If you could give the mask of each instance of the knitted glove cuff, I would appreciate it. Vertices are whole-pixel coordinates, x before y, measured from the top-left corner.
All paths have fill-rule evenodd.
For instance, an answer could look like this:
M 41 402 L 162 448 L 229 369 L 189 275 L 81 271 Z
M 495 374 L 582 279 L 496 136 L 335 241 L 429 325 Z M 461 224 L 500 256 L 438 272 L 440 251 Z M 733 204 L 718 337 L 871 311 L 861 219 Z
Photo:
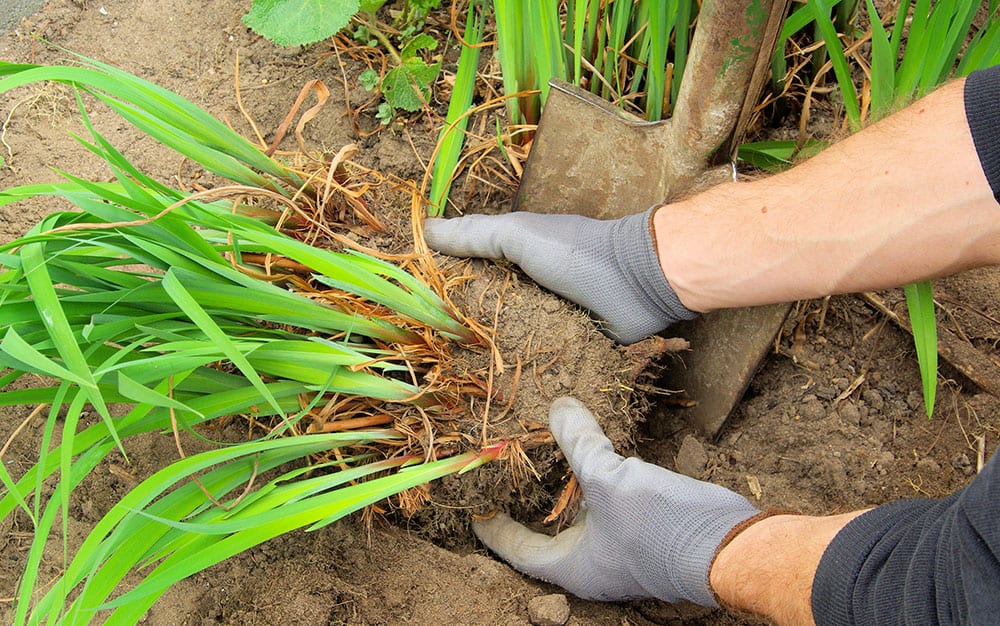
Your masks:
M 629 277 L 633 288 L 644 294 L 649 303 L 663 314 L 664 327 L 675 322 L 695 318 L 698 314 L 690 310 L 682 304 L 664 274 L 659 259 L 652 221 L 656 205 L 641 213 L 619 220 L 612 235 L 613 244 L 619 263 L 627 269 L 624 274 Z
M 708 571 L 710 576 L 712 568 L 720 553 L 740 534 L 754 524 L 770 517 L 780 515 L 802 515 L 799 512 L 785 509 L 775 508 L 770 508 L 744 520 L 732 528 L 723 539 L 717 548 L 710 562 Z M 714 590 L 709 583 L 709 590 L 716 606 L 723 608 L 732 612 L 738 612 L 738 608 L 729 606 L 719 597 L 715 589 Z

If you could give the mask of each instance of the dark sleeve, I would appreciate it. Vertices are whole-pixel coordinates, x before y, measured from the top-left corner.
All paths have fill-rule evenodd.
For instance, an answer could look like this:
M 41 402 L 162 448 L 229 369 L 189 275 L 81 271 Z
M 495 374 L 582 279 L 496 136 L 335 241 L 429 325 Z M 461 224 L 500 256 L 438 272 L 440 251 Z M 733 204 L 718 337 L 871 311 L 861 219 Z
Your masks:
M 971 73 L 966 80 L 964 94 L 966 115 L 976 148 L 988 181 L 999 203 L 1000 201 L 1000 65 Z
M 1000 467 L 996 453 L 969 486 L 942 500 L 906 500 L 878 507 L 854 519 L 838 533 L 823 555 L 814 578 L 812 602 L 816 625 L 887 624 L 994 624 L 1000 621 Z

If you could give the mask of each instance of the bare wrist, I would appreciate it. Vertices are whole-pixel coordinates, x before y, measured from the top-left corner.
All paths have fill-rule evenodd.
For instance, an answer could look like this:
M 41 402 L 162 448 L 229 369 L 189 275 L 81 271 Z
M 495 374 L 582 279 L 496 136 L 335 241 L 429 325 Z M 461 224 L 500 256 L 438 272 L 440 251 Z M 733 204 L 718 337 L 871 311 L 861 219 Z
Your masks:
M 676 214 L 687 209 L 680 209 L 681 202 L 656 206 L 652 209 L 650 219 L 650 231 L 660 268 L 668 283 L 677 295 L 679 302 L 689 310 L 699 313 L 706 313 L 710 310 L 700 303 L 696 292 L 692 291 L 679 270 L 683 263 L 679 262 L 685 243 L 690 240 L 678 231 L 679 222 L 675 219 Z
M 821 557 L 826 548 L 840 529 L 863 511 L 856 511 L 836 516 L 817 517 L 781 514 L 766 517 L 749 526 L 721 547 L 710 569 L 709 577 L 710 585 L 722 606 L 739 611 L 745 611 L 770 618 L 778 624 L 813 624 L 811 601 L 812 582 Z

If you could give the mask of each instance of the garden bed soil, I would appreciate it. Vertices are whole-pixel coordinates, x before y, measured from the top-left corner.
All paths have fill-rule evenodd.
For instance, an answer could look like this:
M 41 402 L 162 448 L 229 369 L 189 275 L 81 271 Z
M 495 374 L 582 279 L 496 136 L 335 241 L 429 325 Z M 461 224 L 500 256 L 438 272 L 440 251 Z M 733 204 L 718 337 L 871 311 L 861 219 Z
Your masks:
M 798 303 L 740 405 L 717 438 L 708 438 L 691 428 L 678 404 L 651 390 L 655 383 L 644 368 L 652 355 L 662 367 L 683 367 L 683 353 L 638 354 L 615 347 L 574 307 L 539 288 L 512 267 L 440 259 L 453 272 L 473 276 L 451 294 L 467 314 L 495 330 L 505 368 L 493 372 L 497 394 L 490 413 L 496 431 L 535 433 L 536 447 L 528 451 L 542 480 L 529 478 L 512 488 L 507 465 L 496 464 L 462 479 L 446 479 L 430 487 L 429 501 L 415 517 L 366 520 L 358 515 L 313 533 L 299 532 L 277 539 L 177 584 L 148 613 L 145 624 L 527 624 L 530 599 L 560 590 L 525 578 L 493 559 L 467 530 L 471 515 L 500 505 L 536 524 L 557 496 L 566 471 L 544 439 L 545 407 L 556 395 L 577 395 L 595 411 L 620 450 L 739 491 L 760 507 L 782 507 L 815 514 L 837 513 L 908 497 L 940 497 L 969 482 L 981 454 L 989 458 L 1000 434 L 1000 403 L 945 362 L 941 367 L 936 414 L 925 417 L 911 338 L 870 301 L 852 295 Z M 359 144 L 358 163 L 402 180 L 420 181 L 437 133 L 427 116 L 418 113 L 375 133 L 374 104 L 355 117 L 348 112 L 371 98 L 356 80 L 364 66 L 324 44 L 283 50 L 249 32 L 239 21 L 250 2 L 139 0 L 52 0 L 0 40 L 0 57 L 7 61 L 57 63 L 67 57 L 33 37 L 120 67 L 179 93 L 250 136 L 251 131 L 237 107 L 233 75 L 238 59 L 243 105 L 269 139 L 307 81 L 321 78 L 332 91 L 328 105 L 305 129 L 307 147 L 333 153 L 349 143 Z M 109 176 L 68 134 L 83 132 L 71 93 L 64 88 L 35 86 L 0 99 L 4 164 L 0 171 L 0 187 L 56 180 L 53 167 L 100 180 Z M 76 492 L 69 522 L 73 543 L 138 480 L 177 458 L 172 436 L 148 436 L 129 444 L 129 462 L 113 453 Z M 980 355 L 1000 368 L 994 345 L 1000 338 L 997 270 L 988 268 L 942 282 L 941 323 L 954 329 Z M 751 624 L 757 622 L 695 607 L 649 602 L 607 604 L 569 599 L 572 624 Z M 147 172 L 161 179 L 191 181 L 190 164 L 136 132 L 105 109 L 92 109 L 95 125 Z M 0 600 L 9 602 L 32 535 L 24 519 L 15 517 L 0 529 Z M 409 195 L 380 189 L 376 208 L 391 228 L 388 236 L 373 244 L 396 250 L 408 238 Z M 503 212 L 512 189 L 498 181 L 460 187 L 452 197 L 467 212 Z M 37 202 L 0 208 L 0 241 L 21 235 L 53 207 Z M 29 465 L 41 422 L 35 420 L 2 459 L 15 474 Z M 26 409 L 0 409 L 0 431 L 5 439 L 30 412 Z M 483 369 L 489 355 L 468 353 L 468 366 Z M 58 560 L 48 559 L 41 580 L 57 574 Z M 902 314 L 898 295 L 889 292 L 882 298 Z M 482 416 L 484 400 L 472 399 L 470 415 Z M 239 424 L 226 427 L 239 437 Z

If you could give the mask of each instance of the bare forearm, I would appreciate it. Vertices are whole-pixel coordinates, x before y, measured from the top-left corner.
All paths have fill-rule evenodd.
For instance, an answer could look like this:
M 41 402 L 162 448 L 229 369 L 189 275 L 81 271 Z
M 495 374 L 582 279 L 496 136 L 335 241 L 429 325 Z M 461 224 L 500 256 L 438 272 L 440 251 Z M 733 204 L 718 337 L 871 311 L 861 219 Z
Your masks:
M 756 181 L 722 185 L 684 201 L 661 208 L 653 217 L 659 257 L 667 278 L 686 307 L 699 312 L 889 287 L 977 266 L 1000 263 L 1000 209 L 980 165 L 964 113 L 962 81 L 955 81 L 898 113 L 833 146 L 812 159 L 781 174 Z
M 864 511 L 857 511 L 837 516 L 819 517 L 781 515 L 767 518 L 754 524 L 739 534 L 717 555 L 710 572 L 710 585 L 722 603 L 729 608 L 767 617 L 780 625 L 814 624 L 811 603 L 811 594 L 814 575 L 824 551 L 839 530 Z

